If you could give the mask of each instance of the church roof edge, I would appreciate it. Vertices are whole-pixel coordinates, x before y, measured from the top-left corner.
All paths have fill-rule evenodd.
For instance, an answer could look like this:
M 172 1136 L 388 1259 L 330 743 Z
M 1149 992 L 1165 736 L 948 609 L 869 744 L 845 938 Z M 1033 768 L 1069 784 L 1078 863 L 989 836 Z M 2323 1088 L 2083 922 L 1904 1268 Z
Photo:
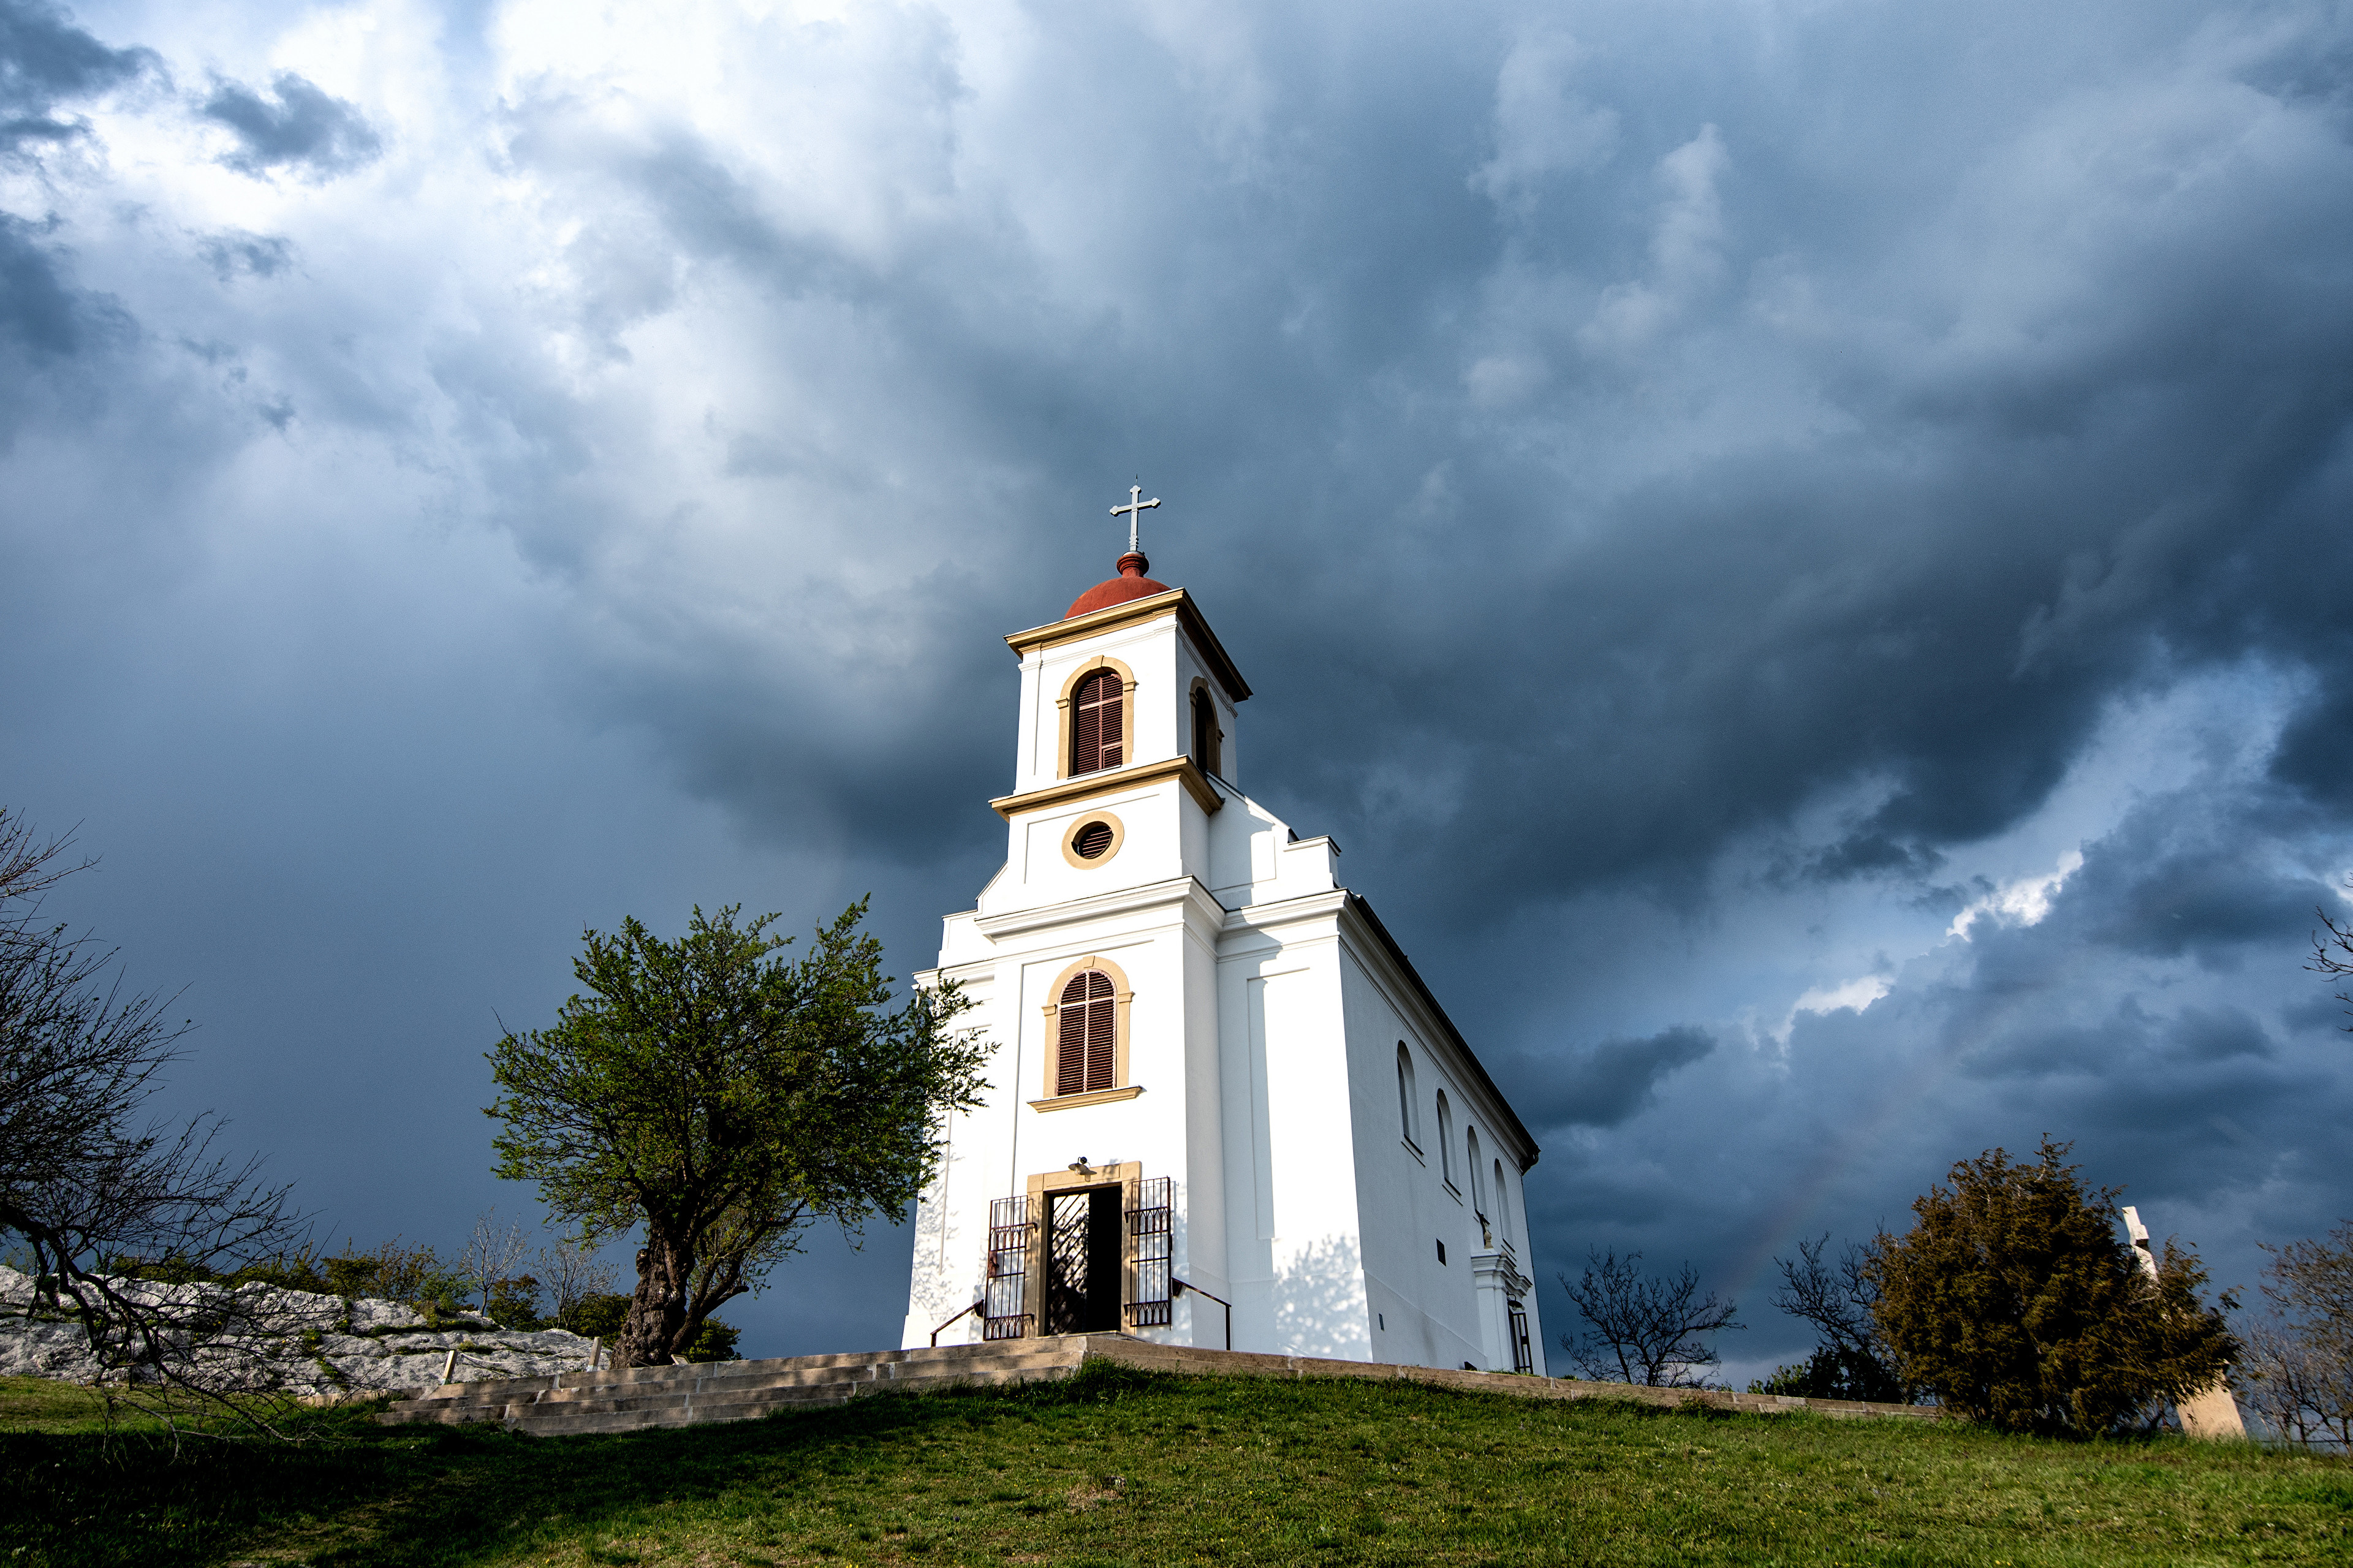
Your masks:
M 1523 1123 L 1506 1096 L 1496 1086 L 1474 1051 L 1461 1035 L 1399 945 L 1362 895 L 1351 891 L 1346 894 L 1346 906 L 1360 917 L 1417 995 L 1430 1010 L 1482 1088 L 1490 1096 L 1508 1122 L 1507 1131 L 1528 1152 L 1523 1169 L 1531 1167 L 1540 1159 L 1541 1148 Z
M 1208 623 L 1196 600 L 1181 586 L 1161 593 L 1007 635 L 1004 640 L 1018 657 L 1136 622 L 1173 615 L 1233 701 L 1248 700 L 1251 690 Z

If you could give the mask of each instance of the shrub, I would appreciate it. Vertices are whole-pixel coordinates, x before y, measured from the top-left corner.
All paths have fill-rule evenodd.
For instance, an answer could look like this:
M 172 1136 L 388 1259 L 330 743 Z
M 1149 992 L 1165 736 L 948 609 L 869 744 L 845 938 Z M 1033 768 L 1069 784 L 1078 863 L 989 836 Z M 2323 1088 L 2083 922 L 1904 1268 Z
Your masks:
M 733 1360 L 739 1330 L 715 1317 L 706 1318 L 700 1331 L 681 1358 L 689 1363 L 706 1363 Z
M 495 1281 L 491 1284 L 483 1305 L 485 1315 L 500 1327 L 527 1331 L 537 1330 L 546 1325 L 538 1310 L 541 1289 L 536 1278 L 526 1274 Z
M 2199 1302 L 2205 1274 L 2194 1257 L 2168 1243 L 2156 1281 L 2146 1279 L 2133 1247 L 2120 1237 L 2115 1189 L 2092 1189 L 2063 1159 L 2069 1146 L 2043 1139 L 2036 1164 L 2012 1164 L 2000 1148 L 1952 1167 L 1950 1188 L 1934 1187 L 1913 1205 L 1917 1223 L 1904 1237 L 1882 1234 L 1867 1268 L 1882 1293 L 1873 1313 L 1905 1380 L 1925 1386 L 1957 1414 L 2007 1430 L 2086 1436 L 2154 1424 L 2164 1405 L 2210 1386 L 2238 1351 L 2220 1310 Z
M 1806 1361 L 1778 1366 L 1770 1377 L 1750 1383 L 1749 1393 L 1809 1398 L 1888 1403 L 1908 1403 L 1908 1390 L 1892 1379 L 1878 1361 L 1862 1352 L 1825 1345 L 1818 1347 Z
M 567 1311 L 559 1314 L 557 1326 L 586 1337 L 608 1339 L 617 1334 L 628 1315 L 632 1297 L 622 1293 L 598 1293 L 584 1296 Z

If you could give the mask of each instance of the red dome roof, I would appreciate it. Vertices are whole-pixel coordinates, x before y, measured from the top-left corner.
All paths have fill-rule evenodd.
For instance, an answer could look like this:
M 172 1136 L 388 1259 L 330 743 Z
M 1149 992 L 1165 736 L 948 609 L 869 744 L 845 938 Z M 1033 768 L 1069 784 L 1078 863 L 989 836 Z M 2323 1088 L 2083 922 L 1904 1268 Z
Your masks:
M 1106 581 L 1087 591 L 1072 603 L 1064 618 L 1073 618 L 1092 612 L 1171 591 L 1167 585 L 1143 575 L 1150 564 L 1147 558 L 1138 552 L 1122 555 L 1115 564 L 1121 575 Z

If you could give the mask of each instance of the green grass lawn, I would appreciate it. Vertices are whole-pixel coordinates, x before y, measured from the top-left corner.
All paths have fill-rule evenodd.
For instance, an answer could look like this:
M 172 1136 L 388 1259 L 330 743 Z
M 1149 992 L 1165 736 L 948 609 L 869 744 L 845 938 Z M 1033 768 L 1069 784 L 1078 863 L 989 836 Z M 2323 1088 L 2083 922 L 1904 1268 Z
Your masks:
M 1686 1413 L 1611 1404 L 1523 1401 L 1385 1382 L 1166 1378 L 1096 1364 L 1071 1384 L 874 1398 L 754 1422 L 635 1436 L 537 1439 L 478 1429 L 376 1428 L 343 1412 L 327 1440 L 296 1448 L 193 1442 L 174 1460 L 156 1436 L 91 1432 L 87 1403 L 21 1379 L 0 1384 L 0 1566 L 315 1562 L 319 1563 L 1649 1563 L 2161 1564 L 2353 1562 L 2353 1462 L 2173 1439 L 2087 1446 L 2006 1437 L 1926 1424 Z

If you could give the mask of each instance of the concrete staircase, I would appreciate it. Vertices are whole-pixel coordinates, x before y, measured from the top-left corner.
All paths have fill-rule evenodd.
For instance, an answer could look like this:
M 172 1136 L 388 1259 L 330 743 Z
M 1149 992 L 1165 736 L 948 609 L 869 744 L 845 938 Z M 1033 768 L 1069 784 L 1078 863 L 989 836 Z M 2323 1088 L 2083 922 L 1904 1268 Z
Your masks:
M 1602 1399 L 1765 1414 L 1807 1411 L 1840 1417 L 1936 1419 L 1935 1408 L 1597 1383 L 1507 1373 L 1220 1351 L 1160 1344 L 1121 1334 L 1072 1334 L 958 1346 L 586 1372 L 447 1384 L 401 1397 L 376 1418 L 384 1424 L 495 1422 L 512 1429 L 547 1436 L 620 1432 L 751 1418 L 786 1408 L 841 1404 L 862 1394 L 1060 1380 L 1092 1359 L 1183 1375 L 1398 1380 L 1467 1392 L 1548 1400 Z
M 858 1395 L 887 1390 L 911 1392 L 960 1385 L 1004 1384 L 1069 1378 L 1083 1362 L 1090 1336 L 1075 1335 L 961 1346 L 607 1370 L 446 1384 L 401 1398 L 376 1418 L 386 1425 L 496 1422 L 511 1429 L 551 1436 L 628 1431 L 756 1417 L 786 1407 L 842 1404 Z

